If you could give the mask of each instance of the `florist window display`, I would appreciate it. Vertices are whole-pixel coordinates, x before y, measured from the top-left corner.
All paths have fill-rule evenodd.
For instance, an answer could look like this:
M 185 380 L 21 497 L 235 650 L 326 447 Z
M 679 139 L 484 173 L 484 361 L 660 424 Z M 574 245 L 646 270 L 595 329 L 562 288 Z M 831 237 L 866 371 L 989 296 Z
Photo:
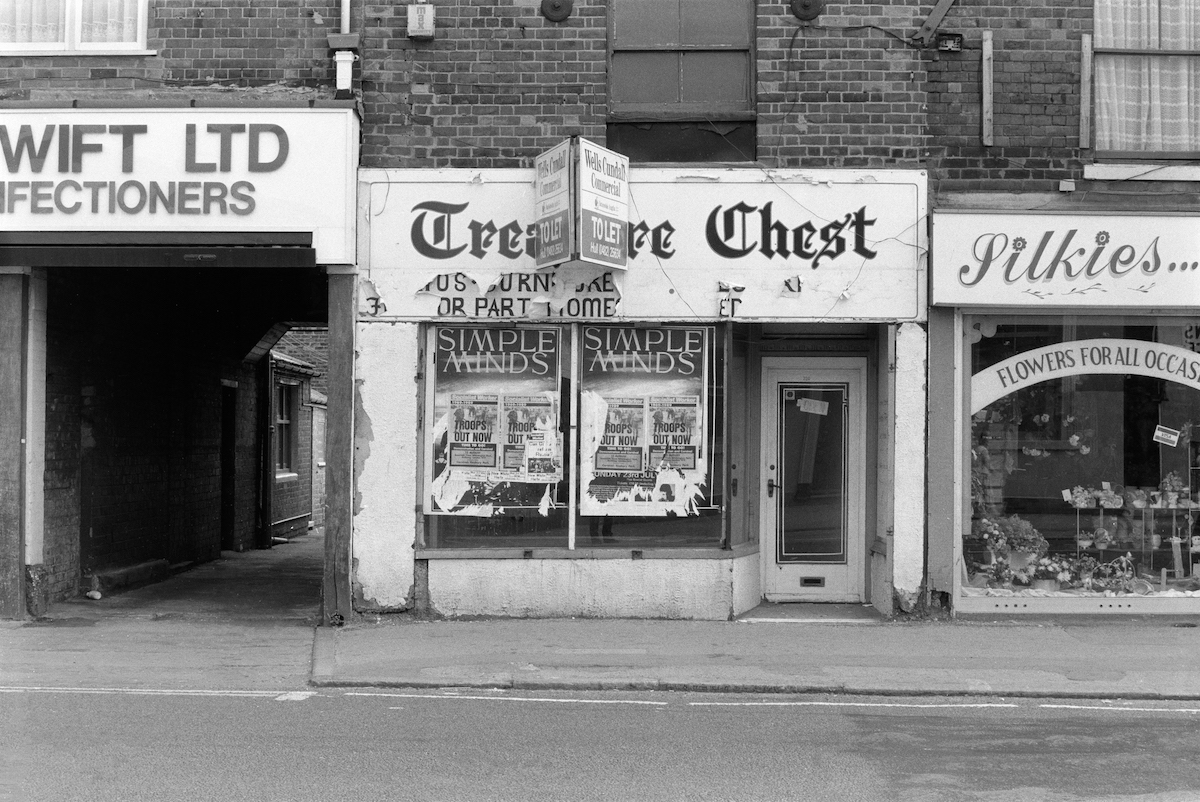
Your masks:
M 1177 319 L 1042 315 L 1035 318 L 968 317 L 967 330 L 971 342 L 970 527 L 962 536 L 966 595 L 1076 595 L 1147 594 L 1200 596 L 1200 443 L 1193 440 L 1194 423 L 1200 423 L 1200 359 Z

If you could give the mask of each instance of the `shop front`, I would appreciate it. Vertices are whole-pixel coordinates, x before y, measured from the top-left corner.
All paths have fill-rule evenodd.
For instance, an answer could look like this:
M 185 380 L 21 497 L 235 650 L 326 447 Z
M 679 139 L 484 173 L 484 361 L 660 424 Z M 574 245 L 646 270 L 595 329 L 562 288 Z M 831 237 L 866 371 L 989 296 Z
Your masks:
M 359 122 L 352 103 L 313 108 L 307 99 L 294 106 L 271 105 L 122 107 L 98 102 L 92 109 L 10 103 L 0 119 L 0 317 L 0 384 L 5 388 L 0 406 L 0 532 L 0 616 L 39 615 L 49 604 L 88 589 L 123 587 L 237 550 L 271 545 L 271 490 L 279 474 L 266 444 L 272 430 L 267 353 L 294 320 L 325 324 L 331 286 L 352 282 L 355 257 L 355 176 Z
M 954 329 L 939 357 L 958 367 L 955 379 L 931 383 L 931 393 L 944 390 L 955 398 L 953 437 L 931 445 L 931 465 L 942 453 L 953 466 L 953 569 L 948 571 L 958 612 L 1198 612 L 1200 606 L 1200 262 L 1196 261 L 1196 219 L 1186 216 L 940 212 L 934 215 L 932 303 Z
M 725 619 L 768 600 L 869 602 L 886 611 L 916 601 L 923 571 L 923 473 L 895 469 L 923 461 L 925 341 L 924 174 L 900 171 L 765 172 L 757 169 L 633 169 L 628 182 L 628 220 L 612 240 L 627 239 L 625 263 L 575 260 L 539 269 L 534 170 L 361 171 L 355 439 L 354 591 L 359 609 L 421 609 L 442 615 L 613 616 Z

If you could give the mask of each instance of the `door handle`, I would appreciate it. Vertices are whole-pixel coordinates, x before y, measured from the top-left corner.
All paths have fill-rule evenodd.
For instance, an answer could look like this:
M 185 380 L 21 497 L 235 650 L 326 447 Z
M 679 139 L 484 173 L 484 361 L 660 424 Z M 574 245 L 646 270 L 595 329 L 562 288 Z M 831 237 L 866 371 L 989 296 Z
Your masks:
M 779 486 L 775 483 L 773 479 L 768 479 L 767 484 L 767 492 L 769 498 L 773 497 L 775 489 Z

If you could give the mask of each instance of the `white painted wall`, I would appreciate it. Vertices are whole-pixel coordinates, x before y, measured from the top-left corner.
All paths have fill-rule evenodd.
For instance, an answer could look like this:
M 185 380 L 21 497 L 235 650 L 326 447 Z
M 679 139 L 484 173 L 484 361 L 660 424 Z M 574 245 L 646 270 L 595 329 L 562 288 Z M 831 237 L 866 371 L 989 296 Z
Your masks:
M 728 620 L 733 606 L 733 559 L 584 559 L 447 559 L 429 561 L 429 588 L 431 605 L 436 612 L 452 616 L 563 617 L 610 617 Z
M 734 615 L 738 615 L 759 605 L 763 600 L 762 594 L 760 556 L 759 552 L 755 552 L 732 560 Z
M 924 571 L 925 496 L 926 382 L 927 338 L 924 326 L 914 323 L 903 323 L 897 327 L 895 349 L 895 450 L 893 512 L 894 536 L 892 554 L 893 585 L 897 594 L 909 602 L 915 602 L 922 583 Z
M 355 415 L 355 482 L 352 555 L 356 598 L 372 609 L 398 609 L 406 606 L 414 581 L 414 551 L 417 505 L 419 393 L 420 389 L 419 328 L 416 324 L 359 322 L 357 331 L 356 378 L 358 405 Z

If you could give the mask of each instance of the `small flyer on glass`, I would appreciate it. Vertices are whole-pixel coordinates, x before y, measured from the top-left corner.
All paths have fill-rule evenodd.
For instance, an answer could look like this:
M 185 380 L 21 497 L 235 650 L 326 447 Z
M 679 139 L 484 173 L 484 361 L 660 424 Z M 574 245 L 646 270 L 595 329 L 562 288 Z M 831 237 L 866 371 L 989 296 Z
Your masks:
M 583 328 L 580 410 L 581 484 L 580 513 L 586 515 L 659 516 L 695 515 L 706 502 L 708 486 L 704 397 L 707 383 L 710 331 L 707 327 L 675 328 L 595 327 Z
M 553 485 L 563 478 L 562 449 L 559 422 L 560 329 L 552 328 L 489 329 L 470 327 L 440 327 L 434 331 L 434 377 L 432 433 L 428 462 L 427 513 L 489 517 L 507 509 L 533 509 L 545 515 L 554 504 Z

